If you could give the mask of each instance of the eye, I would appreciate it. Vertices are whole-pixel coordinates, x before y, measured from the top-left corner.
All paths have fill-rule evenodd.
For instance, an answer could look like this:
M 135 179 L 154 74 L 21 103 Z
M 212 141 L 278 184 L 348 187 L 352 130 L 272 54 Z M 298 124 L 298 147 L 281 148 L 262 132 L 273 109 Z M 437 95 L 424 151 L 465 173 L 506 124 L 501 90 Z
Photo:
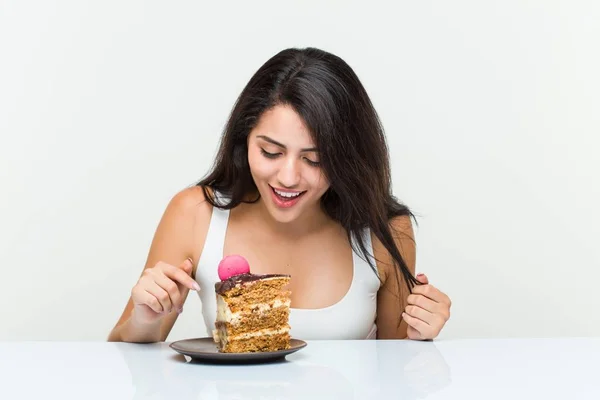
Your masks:
M 313 161 L 307 158 L 304 158 L 306 162 L 310 165 L 314 167 L 316 167 L 320 166 L 320 162 L 316 161 Z
M 279 154 L 280 153 L 270 153 L 261 148 L 261 153 L 266 157 L 272 159 L 276 158 Z

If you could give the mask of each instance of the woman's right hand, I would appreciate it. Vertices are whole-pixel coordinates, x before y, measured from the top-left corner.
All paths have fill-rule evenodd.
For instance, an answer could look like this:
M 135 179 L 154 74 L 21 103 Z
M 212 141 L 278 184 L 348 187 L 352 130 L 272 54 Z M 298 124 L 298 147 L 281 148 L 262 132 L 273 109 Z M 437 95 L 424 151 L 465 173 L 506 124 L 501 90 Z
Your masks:
M 163 262 L 159 262 L 153 267 L 145 269 L 142 275 L 132 290 L 131 294 L 134 307 L 132 317 L 136 322 L 145 324 L 156 322 L 169 313 L 174 311 L 181 313 L 184 301 L 189 290 L 200 290 L 198 283 L 191 277 L 193 265 L 191 260 L 188 258 L 178 267 Z

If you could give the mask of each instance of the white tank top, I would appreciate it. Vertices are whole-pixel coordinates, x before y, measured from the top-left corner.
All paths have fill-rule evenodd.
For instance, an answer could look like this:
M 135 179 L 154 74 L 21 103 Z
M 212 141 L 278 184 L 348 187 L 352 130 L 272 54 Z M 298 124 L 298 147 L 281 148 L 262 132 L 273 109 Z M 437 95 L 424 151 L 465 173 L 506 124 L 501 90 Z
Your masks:
M 339 302 L 328 307 L 317 309 L 305 309 L 291 308 L 289 321 L 291 329 L 290 333 L 292 337 L 304 340 L 365 339 L 376 339 L 376 322 L 377 292 L 380 286 L 380 281 L 366 261 L 353 250 L 353 277 L 349 290 Z M 215 282 L 219 281 L 217 268 L 219 263 L 224 256 L 224 244 L 228 223 L 229 211 L 213 207 L 209 228 L 197 268 L 195 278 L 201 289 L 198 293 L 201 301 L 203 316 L 208 335 L 212 335 L 216 314 L 216 297 L 214 287 Z M 373 255 L 370 232 L 367 228 L 364 233 L 366 248 Z

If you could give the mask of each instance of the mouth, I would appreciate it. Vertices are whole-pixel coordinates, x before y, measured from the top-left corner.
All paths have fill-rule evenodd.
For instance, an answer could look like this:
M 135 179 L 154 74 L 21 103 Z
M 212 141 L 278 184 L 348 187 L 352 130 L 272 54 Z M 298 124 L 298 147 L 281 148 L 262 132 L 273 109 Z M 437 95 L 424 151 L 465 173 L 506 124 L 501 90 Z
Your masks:
M 298 203 L 299 199 L 307 192 L 305 191 L 296 191 L 277 189 L 269 185 L 272 195 L 273 200 L 276 205 L 281 208 L 288 208 Z

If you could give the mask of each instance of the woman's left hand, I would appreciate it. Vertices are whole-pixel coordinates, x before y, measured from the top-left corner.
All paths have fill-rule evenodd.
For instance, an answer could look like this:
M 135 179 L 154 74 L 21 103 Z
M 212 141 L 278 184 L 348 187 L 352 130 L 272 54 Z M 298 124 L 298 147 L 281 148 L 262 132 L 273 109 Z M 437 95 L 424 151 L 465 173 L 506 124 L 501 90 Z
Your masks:
M 418 340 L 427 340 L 436 338 L 450 317 L 450 313 L 451 301 L 448 296 L 433 286 L 429 284 L 428 278 L 423 274 L 418 274 L 416 278 L 423 285 L 415 285 L 412 292 L 407 299 L 408 304 L 402 317 L 408 325 L 407 333 L 409 339 Z

